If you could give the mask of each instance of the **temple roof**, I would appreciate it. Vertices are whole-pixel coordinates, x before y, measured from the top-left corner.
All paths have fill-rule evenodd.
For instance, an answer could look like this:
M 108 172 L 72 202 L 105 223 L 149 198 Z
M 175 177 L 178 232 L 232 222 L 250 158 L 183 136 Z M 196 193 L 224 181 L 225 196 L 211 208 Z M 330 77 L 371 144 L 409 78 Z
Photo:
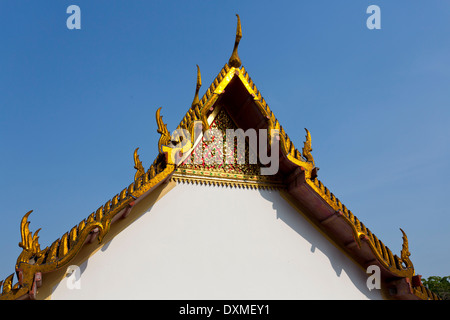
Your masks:
M 21 240 L 20 246 L 23 250 L 19 256 L 14 269 L 18 279 L 14 282 L 14 273 L 0 283 L 1 292 L 0 299 L 36 298 L 37 289 L 42 283 L 42 273 L 49 273 L 68 265 L 84 245 L 96 239 L 101 243 L 113 224 L 119 219 L 126 218 L 133 206 L 155 190 L 161 184 L 171 179 L 193 183 L 218 184 L 240 188 L 280 188 L 286 191 L 289 201 L 306 213 L 311 222 L 326 234 L 356 262 L 365 268 L 369 265 L 376 265 L 380 266 L 383 282 L 390 291 L 393 298 L 404 299 L 439 299 L 436 295 L 421 284 L 420 277 L 416 275 L 410 255 L 406 233 L 402 229 L 403 245 L 400 256 L 396 255 L 379 239 L 320 181 L 312 152 L 311 133 L 306 129 L 306 137 L 301 149 L 297 148 L 277 119 L 246 70 L 241 64 L 237 51 L 242 35 L 239 15 L 235 44 L 229 62 L 222 68 L 201 99 L 197 96 L 201 85 L 200 69 L 198 68 L 196 89 L 193 101 L 177 128 L 191 132 L 190 148 L 186 150 L 178 147 L 162 119 L 161 108 L 156 111 L 156 120 L 160 137 L 158 145 L 158 155 L 150 167 L 145 171 L 136 149 L 134 155 L 134 162 L 136 173 L 133 181 L 96 210 L 49 246 L 41 250 L 37 235 L 39 230 L 33 234 L 29 228 L 29 218 L 31 211 L 24 216 L 21 222 Z M 202 141 L 205 130 L 218 125 L 216 120 L 222 117 L 228 117 L 236 128 L 275 131 L 280 144 L 279 153 L 279 171 L 274 177 L 267 177 L 243 171 L 236 172 L 231 176 L 221 172 L 208 169 L 208 175 L 184 163 L 186 156 L 181 160 L 176 156 L 182 151 L 189 157 Z M 199 133 L 198 124 L 203 124 Z M 274 142 L 268 138 L 269 146 Z

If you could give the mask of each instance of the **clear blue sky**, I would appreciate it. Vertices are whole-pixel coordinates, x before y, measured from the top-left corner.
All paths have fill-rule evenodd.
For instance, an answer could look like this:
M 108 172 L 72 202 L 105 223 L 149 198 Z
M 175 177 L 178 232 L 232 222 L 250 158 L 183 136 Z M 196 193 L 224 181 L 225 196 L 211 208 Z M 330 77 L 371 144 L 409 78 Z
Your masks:
M 0 280 L 14 272 L 14 264 L 20 252 L 19 222 L 24 214 L 32 208 L 30 230 L 41 228 L 40 237 L 41 249 L 49 245 L 129 184 L 134 176 L 133 150 L 137 147 L 145 167 L 149 166 L 157 154 L 156 110 L 159 106 L 169 130 L 174 130 L 191 104 L 195 88 L 196 64 L 201 67 L 203 82 L 201 96 L 231 55 L 236 27 L 236 13 L 240 14 L 243 31 L 239 52 L 242 62 L 271 108 L 297 147 L 301 148 L 307 127 L 312 135 L 313 151 L 320 178 L 342 202 L 396 254 L 400 253 L 402 241 L 400 226 L 408 235 L 412 260 L 418 274 L 450 276 L 450 214 L 448 204 L 450 185 L 450 4 L 446 1 L 366 1 L 362 0 L 322 1 L 124 1 L 112 0 L 32 1 L 0 0 L 0 204 Z M 73 3 L 81 8 L 81 30 L 67 30 L 67 7 Z M 381 7 L 381 30 L 368 30 L 366 8 L 372 4 Z

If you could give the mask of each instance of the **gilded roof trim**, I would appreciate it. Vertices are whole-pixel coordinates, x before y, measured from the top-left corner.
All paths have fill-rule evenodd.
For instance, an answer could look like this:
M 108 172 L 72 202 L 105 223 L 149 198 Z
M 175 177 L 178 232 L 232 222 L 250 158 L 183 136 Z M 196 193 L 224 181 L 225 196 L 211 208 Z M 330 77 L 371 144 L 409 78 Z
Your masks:
M 386 246 L 368 229 L 338 199 L 317 179 L 312 179 L 312 171 L 314 168 L 314 160 L 311 154 L 311 135 L 307 129 L 306 141 L 304 146 L 302 152 L 297 149 L 272 112 L 246 70 L 243 66 L 241 69 L 234 68 L 230 68 L 226 74 L 220 79 L 223 69 L 214 83 L 218 82 L 216 87 L 213 89 L 215 94 L 221 94 L 233 78 L 237 75 L 249 93 L 254 99 L 260 110 L 268 120 L 270 129 L 279 130 L 280 135 L 281 149 L 283 153 L 292 163 L 305 169 L 305 175 L 307 183 L 315 190 L 320 197 L 324 200 L 336 211 L 341 211 L 345 220 L 352 229 L 354 234 L 355 238 L 359 244 L 361 239 L 367 242 L 374 254 L 383 266 L 397 276 L 411 278 L 414 274 L 414 269 L 412 263 L 408 258 L 404 258 L 407 247 L 402 251 L 402 258 L 392 254 L 391 250 Z M 404 232 L 404 243 L 408 241 Z
M 330 205 L 336 212 L 340 212 L 345 221 L 351 228 L 359 247 L 361 247 L 361 241 L 366 241 L 379 262 L 388 270 L 398 277 L 405 277 L 412 278 L 414 275 L 414 268 L 412 262 L 407 258 L 409 255 L 407 238 L 405 233 L 401 230 L 403 234 L 403 248 L 401 254 L 402 258 L 392 254 L 391 250 L 368 229 L 346 206 L 342 204 L 340 200 L 334 196 L 327 187 L 325 187 L 321 181 L 317 179 L 313 181 L 310 179 L 306 179 L 306 181 L 310 187 L 314 189 L 318 195 Z
M 304 169 L 307 184 L 329 205 L 337 212 L 342 213 L 342 217 L 352 230 L 355 240 L 361 249 L 361 241 L 366 242 L 372 252 L 381 265 L 394 275 L 400 277 L 405 277 L 411 279 L 415 274 L 414 268 L 413 264 L 409 258 L 408 240 L 404 231 L 400 229 L 403 234 L 403 245 L 400 258 L 396 255 L 380 240 L 344 205 L 334 195 L 321 181 L 316 178 L 313 172 L 315 168 L 315 162 L 312 155 L 311 138 L 310 132 L 306 129 L 306 139 L 301 153 L 294 145 L 294 144 L 278 121 L 247 72 L 244 67 L 239 68 L 231 67 L 225 65 L 219 73 L 203 97 L 197 110 L 189 110 L 178 127 L 181 128 L 189 128 L 196 119 L 193 115 L 197 113 L 206 114 L 210 108 L 234 77 L 237 76 L 254 100 L 259 109 L 269 122 L 269 129 L 279 130 L 281 148 L 282 152 L 290 162 Z M 413 292 L 419 297 L 424 299 L 427 289 L 424 287 L 416 287 Z M 439 297 L 434 294 L 426 293 L 426 295 L 427 299 Z M 179 176 L 175 181 L 185 181 Z M 191 178 L 193 182 L 201 182 L 196 180 Z M 217 182 L 205 182 L 214 184 Z M 225 183 L 222 185 L 234 185 Z
M 170 142 L 167 129 L 161 119 L 158 108 L 157 117 L 158 131 L 162 135 L 158 147 L 160 154 L 147 172 L 139 177 L 132 183 L 86 219 L 82 221 L 50 246 L 43 250 L 39 249 L 37 232 L 32 236 L 28 229 L 28 217 L 31 212 L 27 213 L 24 217 L 21 224 L 22 246 L 23 250 L 17 260 L 16 267 L 18 282 L 13 285 L 13 273 L 0 283 L 1 291 L 0 300 L 16 299 L 28 294 L 32 297 L 35 293 L 42 273 L 54 271 L 67 264 L 78 252 L 92 232 L 96 233 L 99 243 L 108 232 L 112 219 L 125 209 L 135 199 L 149 191 L 158 184 L 172 175 L 176 168 L 172 155 L 176 150 L 165 145 Z M 409 256 L 410 255 L 406 235 L 403 231 L 403 246 L 400 258 L 392 253 L 390 249 L 386 246 L 349 210 L 313 174 L 315 167 L 314 160 L 311 153 L 311 137 L 308 130 L 302 153 L 297 149 L 276 118 L 247 72 L 244 67 L 238 68 L 226 64 L 219 73 L 199 102 L 193 103 L 180 123 L 177 128 L 193 130 L 194 122 L 204 120 L 211 108 L 233 78 L 237 76 L 254 100 L 260 111 L 268 120 L 269 128 L 279 132 L 282 153 L 290 162 L 304 169 L 306 182 L 329 206 L 339 213 L 352 230 L 355 240 L 361 249 L 361 241 L 365 241 L 381 265 L 394 275 L 411 279 L 414 275 L 414 268 Z M 230 186 L 254 188 L 258 187 L 256 183 L 250 184 L 222 179 L 206 179 L 202 177 L 189 177 L 191 183 L 217 184 Z M 439 299 L 439 297 L 423 286 L 412 288 L 412 293 L 422 299 Z M 180 182 L 188 181 L 178 174 L 173 176 L 174 180 Z M 269 188 L 269 185 L 260 184 L 260 186 Z
M 171 178 L 171 180 L 181 183 L 192 183 L 209 185 L 235 187 L 255 189 L 285 189 L 286 187 L 282 181 L 275 181 L 264 176 L 247 175 L 238 173 L 228 173 L 217 170 L 199 170 L 187 168 L 177 168 Z
M 113 219 L 129 207 L 133 201 L 152 189 L 171 175 L 175 168 L 174 164 L 169 161 L 164 162 L 163 158 L 159 157 L 146 173 L 142 175 L 98 209 L 60 238 L 53 242 L 51 246 L 40 250 L 36 232 L 32 237 L 29 228 L 28 218 L 31 211 L 24 216 L 21 223 L 21 235 L 22 239 L 21 246 L 23 250 L 16 261 L 16 273 L 19 280 L 12 286 L 14 273 L 7 277 L 5 281 L 0 281 L 0 287 L 3 286 L 0 296 L 0 300 L 14 300 L 28 294 L 32 300 L 35 296 L 43 273 L 52 272 L 68 264 L 76 255 L 89 238 L 93 236 L 98 238 L 100 244 L 104 237 L 108 233 Z M 173 150 L 163 145 L 164 154 L 168 154 Z M 165 157 L 170 160 L 170 155 Z

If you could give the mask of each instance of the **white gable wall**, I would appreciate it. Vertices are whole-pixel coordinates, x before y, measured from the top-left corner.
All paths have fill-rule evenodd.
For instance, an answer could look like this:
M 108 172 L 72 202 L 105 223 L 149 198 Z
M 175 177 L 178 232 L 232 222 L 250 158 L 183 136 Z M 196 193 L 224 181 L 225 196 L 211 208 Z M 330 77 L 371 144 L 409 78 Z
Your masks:
M 254 190 L 216 186 L 206 186 L 187 184 L 179 184 L 146 211 L 134 222 L 78 267 L 82 274 L 78 280 L 81 289 L 66 284 L 74 279 L 64 278 L 53 290 L 51 299 L 369 299 L 381 299 L 381 292 L 375 289 L 371 291 L 366 288 L 367 273 L 334 245 L 283 198 L 278 191 Z

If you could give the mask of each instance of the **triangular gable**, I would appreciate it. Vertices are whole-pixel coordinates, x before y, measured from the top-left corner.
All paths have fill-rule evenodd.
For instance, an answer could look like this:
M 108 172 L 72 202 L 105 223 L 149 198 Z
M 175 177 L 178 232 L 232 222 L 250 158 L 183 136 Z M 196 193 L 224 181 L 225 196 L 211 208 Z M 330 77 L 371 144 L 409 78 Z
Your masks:
M 254 188 L 281 188 L 285 186 L 280 175 L 264 176 L 260 174 L 262 165 L 258 158 L 256 150 L 252 149 L 248 141 L 241 138 L 244 143 L 243 152 L 239 152 L 237 138 L 233 137 L 232 145 L 228 148 L 227 141 L 227 130 L 239 133 L 237 125 L 233 121 L 224 107 L 218 106 L 215 111 L 211 116 L 212 123 L 209 126 L 209 139 L 206 139 L 204 135 L 194 146 L 188 157 L 176 168 L 172 179 L 176 181 L 193 181 L 204 184 L 235 186 Z
M 278 130 L 280 143 L 279 154 L 280 163 L 279 174 L 262 182 L 256 174 L 239 173 L 240 177 L 217 176 L 216 181 L 229 179 L 231 186 L 258 186 L 269 187 L 278 186 L 286 189 L 293 204 L 302 208 L 309 216 L 312 221 L 363 267 L 373 263 L 381 268 L 383 280 L 394 298 L 405 298 L 438 299 L 436 295 L 424 287 L 416 275 L 411 261 L 406 234 L 402 230 L 404 242 L 400 257 L 394 254 L 318 179 L 311 147 L 311 137 L 308 131 L 302 150 L 297 149 L 254 84 L 245 68 L 240 66 L 240 60 L 239 65 L 227 63 L 221 70 L 202 98 L 191 106 L 177 128 L 193 131 L 195 122 L 202 122 L 205 127 L 218 125 L 213 121 L 225 115 L 239 128 L 261 130 Z M 30 233 L 28 219 L 30 212 L 24 216 L 21 223 L 22 251 L 17 260 L 16 267 L 17 282 L 13 285 L 14 274 L 0 282 L 2 288 L 1 299 L 35 298 L 37 289 L 42 284 L 42 274 L 54 271 L 68 265 L 84 245 L 96 238 L 101 242 L 114 222 L 127 216 L 134 205 L 143 199 L 165 181 L 172 179 L 205 181 L 211 183 L 214 179 L 197 172 L 186 164 L 174 162 L 174 155 L 180 151 L 170 145 L 170 134 L 164 124 L 158 110 L 157 115 L 158 131 L 161 135 L 159 146 L 159 154 L 148 170 L 135 177 L 134 181 L 88 217 L 44 250 L 40 249 L 37 233 Z M 135 168 L 142 170 L 142 165 L 135 153 Z M 201 140 L 192 141 L 193 150 L 200 145 Z M 236 62 L 237 44 L 232 54 Z M 208 173 L 212 172 L 214 168 L 208 168 Z M 252 170 L 247 166 L 244 170 Z

